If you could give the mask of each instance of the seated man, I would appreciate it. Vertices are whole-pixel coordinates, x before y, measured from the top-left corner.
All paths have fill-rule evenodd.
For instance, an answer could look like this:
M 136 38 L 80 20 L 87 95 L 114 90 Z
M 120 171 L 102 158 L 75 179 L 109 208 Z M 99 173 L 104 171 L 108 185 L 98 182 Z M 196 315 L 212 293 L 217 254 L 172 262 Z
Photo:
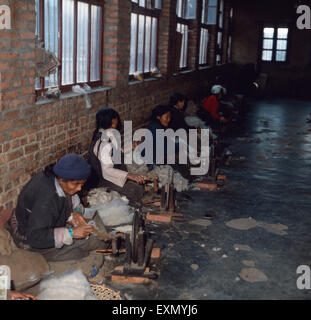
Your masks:
M 75 259 L 80 259 L 87 256 L 91 250 L 99 248 L 106 248 L 109 244 L 105 241 L 100 241 L 91 234 L 93 227 L 87 225 L 77 226 L 83 217 L 77 213 L 73 214 L 74 211 L 81 211 L 82 206 L 79 198 L 77 194 L 79 192 L 89 176 L 91 171 L 89 164 L 80 156 L 74 154 L 70 154 L 61 158 L 57 164 L 46 167 L 44 171 L 39 173 L 32 178 L 23 189 L 19 195 L 17 205 L 12 217 L 16 219 L 16 225 L 13 231 L 14 237 L 29 245 L 31 250 L 38 252 L 45 257 L 47 261 L 59 261 Z M 70 216 L 73 222 L 71 227 L 68 223 Z

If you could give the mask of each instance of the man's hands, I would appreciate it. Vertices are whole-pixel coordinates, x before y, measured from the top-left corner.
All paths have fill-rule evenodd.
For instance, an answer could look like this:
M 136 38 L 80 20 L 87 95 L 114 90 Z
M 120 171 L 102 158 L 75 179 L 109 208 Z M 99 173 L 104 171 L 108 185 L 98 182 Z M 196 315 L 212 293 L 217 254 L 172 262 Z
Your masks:
M 82 239 L 87 237 L 93 231 L 93 227 L 89 225 L 84 225 L 86 226 L 81 226 L 73 228 L 72 227 L 73 234 L 73 238 L 76 239 Z
M 128 173 L 127 178 L 128 179 L 140 184 L 145 184 L 145 180 L 146 180 L 149 178 L 145 175 L 132 174 Z
M 23 292 L 14 291 L 10 290 L 12 291 L 9 291 L 9 296 L 11 300 L 36 300 L 36 299 L 33 295 L 29 294 L 21 293 Z
M 72 220 L 71 222 L 74 227 L 73 229 L 72 227 L 73 234 L 73 238 L 78 239 L 82 239 L 87 237 L 93 231 L 93 227 L 87 224 L 85 220 L 81 214 L 77 212 L 73 212 L 72 215 Z

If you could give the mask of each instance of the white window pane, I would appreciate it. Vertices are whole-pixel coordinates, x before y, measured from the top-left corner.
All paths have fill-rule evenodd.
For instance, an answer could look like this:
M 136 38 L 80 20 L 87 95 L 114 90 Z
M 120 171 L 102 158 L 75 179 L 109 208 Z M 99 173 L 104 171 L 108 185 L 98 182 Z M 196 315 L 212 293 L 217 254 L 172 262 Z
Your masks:
M 139 21 L 138 44 L 137 63 L 137 71 L 139 72 L 143 72 L 143 68 L 144 44 L 144 40 L 145 36 L 144 31 L 144 21 L 145 17 L 143 15 L 139 15 Z
M 219 27 L 222 28 L 223 26 L 223 18 L 224 4 L 223 0 L 221 0 L 220 4 L 219 21 Z
M 84 82 L 88 82 L 88 10 L 89 4 L 82 2 L 78 2 L 77 25 L 77 83 Z
M 181 51 L 180 64 L 180 68 L 184 68 L 187 67 L 187 62 L 188 44 L 188 26 L 186 25 L 181 24 L 177 24 L 177 31 L 182 33 L 182 40 Z
M 202 3 L 202 12 L 201 23 L 206 23 L 207 18 L 206 9 L 207 11 L 206 4 L 206 0 L 203 0 Z
M 274 28 L 264 28 L 264 38 L 273 38 L 274 36 Z
M 277 50 L 286 50 L 287 48 L 287 40 L 277 40 Z
M 187 0 L 187 8 L 186 19 L 195 19 L 196 17 L 196 0 Z
M 216 24 L 217 16 L 217 8 L 215 7 L 209 7 L 208 10 L 208 20 L 207 24 L 211 25 L 215 25 Z
M 130 72 L 128 73 L 133 74 L 136 70 L 136 53 L 137 33 L 137 23 L 138 15 L 133 13 L 131 15 L 131 38 L 130 57 Z
M 39 36 L 40 30 L 40 4 L 39 0 L 36 0 L 35 4 L 36 18 L 36 26 L 35 33 L 38 37 Z
M 287 39 L 288 35 L 288 28 L 278 28 L 277 37 L 279 39 Z
M 139 0 L 139 4 L 140 6 L 145 7 L 145 0 Z
M 208 5 L 211 6 L 217 6 L 217 4 L 218 0 L 209 0 Z
M 262 55 L 262 60 L 265 61 L 272 61 L 272 51 L 267 50 L 263 50 Z
M 232 7 L 230 10 L 230 18 L 233 19 L 234 10 Z
M 231 57 L 232 45 L 232 36 L 229 36 L 228 45 L 228 49 L 227 54 L 229 63 L 231 61 Z
M 138 0 L 132 0 L 132 2 L 138 3 Z
M 156 67 L 157 49 L 157 38 L 158 22 L 157 18 L 153 18 L 152 29 L 152 39 L 151 56 L 151 69 L 155 68 Z
M 144 68 L 144 72 L 149 72 L 150 70 L 150 65 L 151 43 L 151 17 L 147 16 L 146 18 L 145 33 L 145 51 L 144 56 L 145 54 Z
M 63 15 L 62 22 L 63 26 L 62 52 L 62 85 L 73 84 L 73 61 L 74 53 L 73 55 L 74 41 L 74 36 L 73 38 L 74 30 L 74 0 L 63 0 Z
M 263 42 L 263 49 L 271 49 L 272 51 L 273 47 L 273 39 L 264 39 Z
M 280 62 L 284 61 L 282 62 L 286 61 L 286 51 L 276 51 L 276 61 L 282 61 Z
M 160 9 L 161 9 L 162 6 L 161 1 L 162 0 L 155 0 L 155 8 Z
M 208 30 L 204 28 L 202 28 L 201 31 L 200 47 L 199 64 L 205 64 L 207 63 L 207 59 L 208 41 Z
M 178 17 L 182 17 L 182 0 L 177 0 L 176 9 L 176 13 Z
M 217 43 L 220 49 L 222 46 L 222 32 L 218 32 L 217 41 Z
M 45 0 L 44 3 L 45 12 L 44 13 L 44 30 L 45 28 L 44 35 L 45 49 L 49 51 L 54 53 L 57 58 L 58 54 L 58 0 Z M 58 85 L 58 72 L 55 73 L 45 78 L 45 88 L 56 86 Z
M 95 81 L 100 80 L 100 74 L 101 70 L 100 69 L 100 40 L 101 18 L 101 8 L 98 6 L 92 5 L 91 8 L 91 62 L 90 79 L 91 81 Z

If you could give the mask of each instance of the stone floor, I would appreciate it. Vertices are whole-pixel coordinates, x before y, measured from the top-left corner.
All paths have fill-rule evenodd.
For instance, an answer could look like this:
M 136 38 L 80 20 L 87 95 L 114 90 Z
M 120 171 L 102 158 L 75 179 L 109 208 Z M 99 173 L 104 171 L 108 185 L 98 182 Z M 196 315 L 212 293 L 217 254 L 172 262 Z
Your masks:
M 309 212 L 311 203 L 309 178 L 311 174 L 311 124 L 306 124 L 306 119 L 311 109 L 311 102 L 273 99 L 252 103 L 240 132 L 225 139 L 232 144 L 230 148 L 235 155 L 245 156 L 247 161 L 222 168 L 228 179 L 224 187 L 215 192 L 201 191 L 193 191 L 188 193 L 194 201 L 180 203 L 180 211 L 185 215 L 183 220 L 176 220 L 168 225 L 153 224 L 147 226 L 157 243 L 163 245 L 161 260 L 161 274 L 157 281 L 149 285 L 112 285 L 117 288 L 129 299 L 261 299 L 311 299 L 311 291 L 297 289 L 296 283 L 298 276 L 296 272 L 298 266 L 304 264 L 311 266 L 310 216 Z M 215 212 L 216 218 L 210 224 L 201 218 L 209 211 Z M 247 220 L 230 221 L 243 218 Z

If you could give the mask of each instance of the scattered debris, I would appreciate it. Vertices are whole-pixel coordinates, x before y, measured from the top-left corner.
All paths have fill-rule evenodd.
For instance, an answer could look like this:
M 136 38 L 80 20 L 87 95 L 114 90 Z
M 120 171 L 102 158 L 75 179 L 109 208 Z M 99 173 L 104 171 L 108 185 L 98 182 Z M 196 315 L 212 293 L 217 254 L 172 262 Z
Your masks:
M 249 245 L 238 244 L 234 244 L 234 246 L 233 246 L 235 250 L 236 251 L 240 251 L 238 250 L 245 251 L 252 251 L 251 247 L 247 246 Z
M 241 230 L 248 230 L 257 226 L 258 224 L 259 223 L 255 220 L 251 218 L 242 218 L 240 219 L 233 219 L 226 223 L 226 227 L 227 226 L 234 229 Z
M 222 250 L 222 248 L 215 247 L 212 249 L 214 252 L 218 252 Z
M 223 258 L 227 258 L 229 257 L 225 254 L 221 257 Z
M 257 227 L 261 227 L 265 229 L 267 231 L 274 234 L 281 235 L 287 235 L 287 232 L 283 231 L 288 229 L 289 228 L 285 225 L 279 223 L 277 224 L 270 224 L 263 222 L 257 221 L 251 217 L 249 218 L 234 219 L 227 222 L 226 225 L 227 226 L 234 229 L 241 230 L 248 230 Z
M 207 227 L 211 225 L 213 223 L 210 220 L 206 219 L 195 219 L 197 220 L 192 220 L 188 222 L 189 224 L 201 226 Z
M 255 267 L 255 262 L 251 260 L 243 260 L 242 262 L 245 266 L 250 267 Z
M 197 271 L 199 268 L 200 267 L 196 264 L 191 264 L 190 268 L 191 267 L 194 271 Z
M 239 274 L 242 279 L 246 281 L 251 283 L 260 282 L 264 282 L 268 280 L 267 276 L 261 271 L 255 268 L 243 268 L 240 272 Z

